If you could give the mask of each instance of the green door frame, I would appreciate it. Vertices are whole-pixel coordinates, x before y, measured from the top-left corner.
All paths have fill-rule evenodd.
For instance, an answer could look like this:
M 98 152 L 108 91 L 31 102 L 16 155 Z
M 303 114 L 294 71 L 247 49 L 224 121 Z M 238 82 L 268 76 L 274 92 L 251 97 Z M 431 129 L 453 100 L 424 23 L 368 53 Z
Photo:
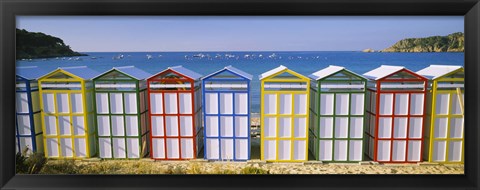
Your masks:
M 319 145 L 319 140 L 328 140 L 332 141 L 332 160 L 328 161 L 321 160 L 324 162 L 328 162 L 349 163 L 360 162 L 355 160 L 350 160 L 350 141 L 357 140 L 361 140 L 362 142 L 361 150 L 362 160 L 365 160 L 364 156 L 363 151 L 365 143 L 364 140 L 365 117 L 366 95 L 366 86 L 367 80 L 360 76 L 347 70 L 342 70 L 316 81 L 316 90 L 311 87 L 311 91 L 314 92 L 313 97 L 316 101 L 318 101 L 314 103 L 317 105 L 316 109 L 310 108 L 311 116 L 316 121 L 314 122 L 310 122 L 310 139 L 312 139 L 315 144 L 311 147 L 315 149 L 312 152 L 316 160 L 319 160 L 320 156 Z M 340 90 L 334 89 L 328 92 L 322 92 L 321 87 L 322 83 L 351 83 L 354 82 L 363 82 L 363 90 L 354 91 Z M 348 129 L 346 138 L 335 138 L 335 119 L 338 117 L 348 117 Z M 349 113 L 346 115 L 336 115 L 336 94 L 348 94 L 349 99 L 348 110 Z M 351 100 L 352 94 L 363 94 L 364 98 L 363 102 L 364 106 L 363 113 L 362 115 L 351 115 Z M 333 94 L 333 111 L 332 115 L 320 115 L 321 103 L 321 94 Z M 329 117 L 333 119 L 332 124 L 332 138 L 320 138 L 320 119 L 323 117 Z M 347 140 L 347 149 L 346 151 L 347 157 L 346 161 L 338 161 L 334 160 L 335 152 L 335 140 Z M 363 126 L 361 131 L 362 135 L 362 138 L 350 138 L 350 121 L 352 117 L 361 117 Z M 359 79 L 353 80 L 329 80 L 329 78 L 341 72 L 345 72 L 349 74 L 357 77 Z M 314 128 L 317 129 L 315 134 Z M 318 124 L 315 126 L 315 122 Z
M 135 160 L 140 159 L 144 157 L 149 154 L 149 148 L 147 147 L 144 149 L 146 150 L 142 156 L 143 148 L 143 144 L 142 139 L 143 137 L 147 138 L 148 132 L 146 120 L 144 123 L 145 127 L 144 126 L 145 131 L 142 131 L 142 115 L 147 113 L 148 109 L 146 105 L 144 107 L 145 111 L 141 112 L 141 103 L 140 98 L 141 92 L 147 93 L 146 90 L 146 84 L 143 89 L 140 89 L 140 81 L 121 72 L 116 70 L 111 71 L 103 74 L 93 79 L 94 85 L 94 93 L 93 97 L 94 101 L 94 107 L 95 115 L 94 120 L 95 124 L 95 131 L 97 135 L 96 147 L 98 151 L 99 150 L 98 154 L 99 158 L 100 156 L 99 142 L 100 138 L 110 138 L 111 148 L 111 154 L 112 158 L 101 158 L 104 159 L 122 159 Z M 120 82 L 133 83 L 135 84 L 135 90 L 102 90 L 96 88 L 97 83 L 102 83 L 107 82 L 116 83 Z M 110 107 L 110 93 L 122 93 L 123 114 L 112 114 Z M 136 93 L 137 109 L 137 114 L 125 114 L 125 102 L 123 98 L 125 93 Z M 125 132 L 123 136 L 113 136 L 112 131 L 112 116 L 122 116 L 124 123 L 124 130 Z M 125 139 L 125 158 L 114 158 L 113 141 L 114 138 L 118 138 Z M 97 117 L 100 116 L 108 116 L 110 125 L 110 135 L 106 136 L 101 136 L 98 132 L 98 124 Z M 98 114 L 96 104 L 97 106 L 96 93 L 107 93 L 107 101 L 109 102 L 108 113 L 99 113 Z M 137 116 L 138 136 L 127 136 L 126 133 L 127 129 L 126 122 L 126 116 Z M 139 158 L 128 158 L 128 152 L 127 139 L 136 139 L 136 137 L 139 141 Z M 118 72 L 127 76 L 130 79 L 118 79 L 114 80 L 110 79 L 101 79 L 106 75 L 113 72 Z M 145 146 L 148 146 L 148 139 L 145 140 Z M 146 100 L 144 99 L 144 105 Z M 145 118 L 147 117 L 145 114 Z

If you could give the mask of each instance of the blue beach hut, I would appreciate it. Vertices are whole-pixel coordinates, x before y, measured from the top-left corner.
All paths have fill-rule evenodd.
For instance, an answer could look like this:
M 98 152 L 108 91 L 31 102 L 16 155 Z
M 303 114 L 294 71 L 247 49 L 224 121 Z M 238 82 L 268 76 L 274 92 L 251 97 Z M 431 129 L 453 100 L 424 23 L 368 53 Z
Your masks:
M 204 158 L 210 160 L 223 160 L 244 161 L 250 159 L 250 82 L 253 76 L 231 66 L 228 66 L 202 78 L 203 105 L 204 133 Z
M 17 67 L 16 71 L 16 124 L 15 129 L 16 139 L 16 152 L 23 153 L 26 149 L 28 154 L 35 152 L 43 152 L 43 145 L 40 110 L 39 101 L 38 85 L 37 78 L 47 73 L 36 66 L 27 66 L 25 67 Z

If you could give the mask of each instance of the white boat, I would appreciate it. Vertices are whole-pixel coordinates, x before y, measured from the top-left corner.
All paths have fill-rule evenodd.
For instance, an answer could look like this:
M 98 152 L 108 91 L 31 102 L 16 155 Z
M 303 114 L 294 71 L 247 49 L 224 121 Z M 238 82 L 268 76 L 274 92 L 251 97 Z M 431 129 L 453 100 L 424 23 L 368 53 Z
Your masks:
M 125 58 L 124 57 L 124 55 L 120 54 L 111 58 L 114 60 L 117 60 Z
M 201 53 L 193 55 L 194 58 L 203 58 L 207 55 L 205 55 Z
M 274 59 L 277 58 L 277 55 L 274 53 L 268 56 L 270 59 Z

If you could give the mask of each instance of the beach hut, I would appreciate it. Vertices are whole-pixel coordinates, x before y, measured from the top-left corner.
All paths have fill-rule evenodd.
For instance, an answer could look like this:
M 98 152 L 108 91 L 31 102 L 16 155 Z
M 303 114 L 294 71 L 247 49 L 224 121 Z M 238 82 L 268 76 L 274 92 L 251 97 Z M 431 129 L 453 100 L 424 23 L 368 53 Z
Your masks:
M 93 84 L 90 79 L 99 74 L 99 73 L 85 66 L 79 66 L 75 67 L 61 67 L 43 76 L 38 79 L 41 107 L 42 124 L 45 152 L 45 156 L 49 158 L 60 158 L 75 159 L 88 158 L 94 156 L 96 152 L 93 97 Z
M 422 75 L 429 79 L 429 87 L 427 95 L 427 105 L 425 127 L 424 159 L 430 162 L 455 163 L 463 163 L 464 159 L 464 68 L 460 66 L 432 65 L 416 73 Z
M 210 160 L 225 160 L 244 161 L 250 159 L 250 82 L 253 76 L 231 66 L 228 66 L 222 69 L 204 77 L 202 80 L 203 100 L 204 138 L 204 158 Z
M 264 73 L 259 76 L 261 83 L 261 159 L 271 162 L 293 162 L 306 161 L 308 158 L 308 127 L 309 113 L 307 110 L 309 103 L 310 79 L 291 70 L 282 65 Z
M 423 134 L 425 114 L 425 99 L 428 79 L 409 70 L 403 67 L 382 65 L 382 66 L 364 74 L 364 76 L 370 80 L 367 87 L 366 107 L 367 113 L 365 129 L 366 141 L 365 151 L 367 156 L 374 161 L 389 163 L 412 163 L 422 161 L 422 152 Z
M 115 67 L 101 74 L 93 79 L 95 92 L 94 93 L 97 133 L 98 140 L 97 143 L 100 158 L 119 158 L 136 159 L 141 158 L 147 155 L 149 151 L 148 143 L 147 110 L 146 101 L 147 97 L 146 84 L 145 78 L 152 76 L 151 74 L 133 66 L 125 66 L 121 67 Z
M 200 81 L 201 75 L 197 73 L 180 66 L 170 67 L 148 78 L 147 81 L 148 96 L 151 149 L 150 154 L 153 159 L 166 160 L 176 160 L 193 159 L 197 157 L 197 152 L 203 145 L 203 134 L 201 126 L 202 116 L 201 83 Z
M 364 111 L 366 85 L 367 79 L 342 67 L 336 66 L 330 66 L 308 76 L 312 79 L 310 91 L 310 120 L 309 124 L 310 132 L 309 142 L 310 149 L 316 159 L 328 162 L 357 162 L 363 160 L 363 136 L 365 109 Z
M 16 100 L 15 98 L 16 106 L 16 125 L 15 129 L 16 139 L 16 152 L 23 153 L 26 151 L 27 155 L 33 152 L 43 152 L 43 145 L 40 110 L 38 86 L 37 78 L 45 74 L 47 72 L 35 66 L 16 67 Z

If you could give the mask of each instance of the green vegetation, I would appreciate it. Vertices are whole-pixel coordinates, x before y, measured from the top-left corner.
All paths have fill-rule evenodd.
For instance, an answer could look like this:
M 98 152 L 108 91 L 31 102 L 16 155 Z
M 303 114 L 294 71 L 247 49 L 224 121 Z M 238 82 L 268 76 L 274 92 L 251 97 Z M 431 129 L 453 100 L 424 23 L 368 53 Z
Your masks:
M 232 168 L 227 168 L 222 165 L 213 164 L 209 166 L 198 163 L 190 163 L 186 162 L 181 164 L 173 164 L 149 161 L 110 160 L 92 161 L 68 160 L 60 160 L 46 159 L 42 153 L 34 153 L 27 156 L 25 152 L 23 154 L 19 153 L 16 156 L 16 170 L 17 174 L 270 174 L 270 171 L 257 167 L 247 165 L 238 169 Z
M 59 57 L 82 56 L 86 55 L 71 50 L 69 46 L 65 44 L 62 39 L 41 33 L 29 32 L 23 29 L 16 29 L 16 59 L 27 59 L 44 58 Z
M 463 52 L 465 43 L 464 38 L 464 34 L 460 32 L 456 32 L 446 36 L 434 36 L 423 38 L 410 38 L 399 41 L 392 46 L 380 51 L 383 52 Z
M 269 174 L 271 173 L 267 170 L 265 170 L 261 168 L 253 167 L 249 166 L 244 168 L 239 172 L 242 174 Z
M 20 152 L 16 154 L 16 172 L 19 174 L 36 174 L 40 173 L 40 172 L 45 165 L 47 161 L 43 154 L 38 153 L 34 153 L 27 156 L 27 150 L 29 149 L 25 149 L 24 152 L 20 153 Z

